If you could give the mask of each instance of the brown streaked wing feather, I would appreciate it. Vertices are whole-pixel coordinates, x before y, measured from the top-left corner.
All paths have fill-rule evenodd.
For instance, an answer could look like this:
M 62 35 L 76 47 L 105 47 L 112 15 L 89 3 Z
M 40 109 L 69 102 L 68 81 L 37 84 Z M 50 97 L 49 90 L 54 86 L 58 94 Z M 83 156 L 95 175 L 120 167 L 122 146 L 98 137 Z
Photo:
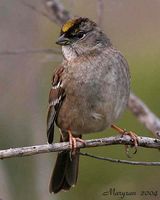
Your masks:
M 47 120 L 47 132 L 48 142 L 51 144 L 53 142 L 54 136 L 54 124 L 57 118 L 58 113 L 63 101 L 65 96 L 65 92 L 61 85 L 62 80 L 61 79 L 61 75 L 64 69 L 63 67 L 60 67 L 54 74 L 53 76 L 52 87 L 49 94 L 49 106 Z

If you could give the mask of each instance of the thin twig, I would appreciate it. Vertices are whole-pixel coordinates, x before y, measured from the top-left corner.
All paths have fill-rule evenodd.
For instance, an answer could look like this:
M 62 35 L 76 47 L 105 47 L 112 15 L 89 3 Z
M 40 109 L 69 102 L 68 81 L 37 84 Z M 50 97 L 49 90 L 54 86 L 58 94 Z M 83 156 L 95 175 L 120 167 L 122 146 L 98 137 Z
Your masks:
M 85 156 L 97 159 L 98 160 L 108 161 L 110 162 L 124 164 L 134 165 L 147 166 L 160 166 L 160 162 L 147 162 L 137 161 L 133 161 L 123 160 L 110 158 L 108 157 L 96 156 L 89 153 L 85 153 L 81 152 L 79 154 L 83 156 Z
M 15 157 L 31 156 L 32 155 L 44 153 L 53 152 L 57 152 L 66 150 L 70 150 L 70 146 L 68 142 L 64 142 L 60 143 L 55 143 L 51 145 L 52 144 L 39 145 L 26 147 L 16 148 L 12 148 L 0 151 L 0 159 Z M 85 141 L 85 146 L 83 143 L 77 142 L 77 148 L 81 148 L 96 147 L 112 145 L 130 145 L 132 146 L 134 142 L 132 140 L 129 136 L 125 135 L 122 137 L 123 136 L 119 136 L 104 138 L 88 140 Z M 159 149 L 160 149 L 160 140 L 158 139 L 146 137 L 138 137 L 138 143 L 140 147 Z
M 31 5 L 31 4 L 24 1 L 20 1 L 22 4 L 30 9 L 41 16 L 42 16 L 52 21 L 54 20 L 48 15 L 49 14 L 45 12 L 41 10 L 40 10 L 36 7 L 33 5 Z
M 0 56 L 8 55 L 12 55 L 27 54 L 37 54 L 41 53 L 50 54 L 58 54 L 62 53 L 57 49 L 59 48 L 46 48 L 44 49 L 18 49 L 12 50 L 0 51 Z

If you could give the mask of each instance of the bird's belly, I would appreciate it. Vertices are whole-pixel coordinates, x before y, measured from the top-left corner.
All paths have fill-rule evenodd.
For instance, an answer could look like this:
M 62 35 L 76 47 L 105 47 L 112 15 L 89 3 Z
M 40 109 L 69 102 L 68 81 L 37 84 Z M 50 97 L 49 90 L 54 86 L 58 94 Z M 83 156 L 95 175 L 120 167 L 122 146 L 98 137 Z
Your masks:
M 87 97 L 83 97 L 83 98 L 79 97 L 77 101 L 72 100 L 66 98 L 60 110 L 58 115 L 57 124 L 62 130 L 66 130 L 69 129 L 76 135 L 88 133 L 97 132 L 101 131 L 108 127 L 111 124 L 112 120 L 112 114 L 109 113 L 112 112 L 111 108 L 109 104 L 105 102 L 97 101 L 93 100 L 92 96 L 92 100 L 87 99 Z
M 83 112 L 84 107 L 76 107 L 78 108 L 73 107 L 69 110 L 66 113 L 65 111 L 65 107 L 66 106 L 62 107 L 59 113 L 57 124 L 62 130 L 70 130 L 76 135 L 88 133 L 97 132 L 104 130 L 104 129 L 110 124 L 106 122 L 106 117 L 101 114 L 97 113 L 92 110 L 92 113 L 89 113 Z

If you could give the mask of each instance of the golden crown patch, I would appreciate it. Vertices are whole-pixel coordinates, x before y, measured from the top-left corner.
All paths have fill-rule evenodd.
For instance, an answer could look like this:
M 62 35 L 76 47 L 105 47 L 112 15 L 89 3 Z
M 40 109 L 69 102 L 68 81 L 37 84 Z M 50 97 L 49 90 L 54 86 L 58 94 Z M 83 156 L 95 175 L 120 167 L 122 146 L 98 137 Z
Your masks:
M 63 32 L 67 32 L 71 27 L 73 27 L 76 21 L 76 19 L 72 19 L 68 20 L 63 26 L 62 29 Z

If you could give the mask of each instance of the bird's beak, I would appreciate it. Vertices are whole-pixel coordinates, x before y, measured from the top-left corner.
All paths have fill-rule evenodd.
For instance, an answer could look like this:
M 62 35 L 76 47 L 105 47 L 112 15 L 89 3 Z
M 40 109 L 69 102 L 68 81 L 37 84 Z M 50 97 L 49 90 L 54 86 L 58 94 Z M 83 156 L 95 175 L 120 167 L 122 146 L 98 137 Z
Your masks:
M 67 38 L 66 38 L 64 34 L 60 36 L 56 42 L 56 44 L 64 46 L 65 45 L 69 45 L 70 44 L 70 40 Z

